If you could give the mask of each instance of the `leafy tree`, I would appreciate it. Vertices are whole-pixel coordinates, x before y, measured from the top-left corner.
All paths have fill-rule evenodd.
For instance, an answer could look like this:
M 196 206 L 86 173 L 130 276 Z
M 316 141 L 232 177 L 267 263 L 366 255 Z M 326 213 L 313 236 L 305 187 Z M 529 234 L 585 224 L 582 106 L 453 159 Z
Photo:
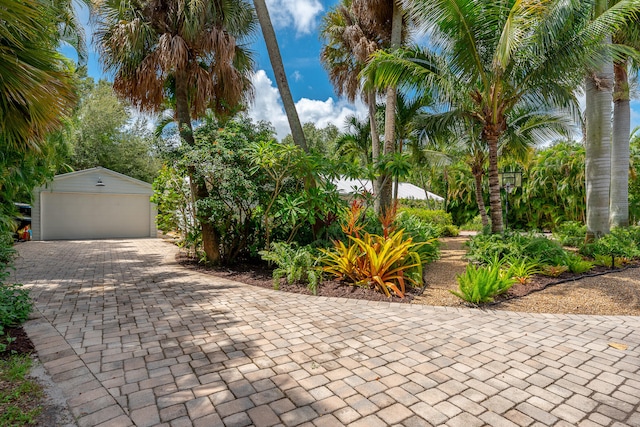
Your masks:
M 72 153 L 67 161 L 68 166 L 77 170 L 100 166 L 152 183 L 159 168 L 159 162 L 154 152 L 155 139 L 145 119 L 132 117 L 133 110 L 116 97 L 111 84 L 103 80 L 94 85 L 90 78 L 85 87 L 86 92 L 74 117 L 70 138 Z
M 122 0 L 106 0 L 97 7 L 98 22 L 96 35 L 106 70 L 114 74 L 114 89 L 135 106 L 148 111 L 157 111 L 165 107 L 168 101 L 173 104 L 181 140 L 188 146 L 195 146 L 192 120 L 202 116 L 209 107 L 221 118 L 236 112 L 251 93 L 250 75 L 253 63 L 250 54 L 242 43 L 255 29 L 255 16 L 249 3 L 241 0 L 215 0 L 203 2 L 156 0 L 141 3 Z M 219 263 L 221 259 L 220 248 L 220 237 L 208 216 L 198 212 L 204 250 L 210 262 Z M 208 197 L 208 190 L 203 179 L 198 180 L 195 167 L 188 166 L 193 196 L 198 200 Z
M 336 126 L 331 123 L 323 128 L 317 128 L 315 124 L 311 122 L 303 124 L 303 130 L 308 148 L 308 151 L 322 156 L 329 157 L 334 156 L 335 142 L 340 132 Z M 282 143 L 286 144 L 295 143 L 291 134 L 283 139 Z

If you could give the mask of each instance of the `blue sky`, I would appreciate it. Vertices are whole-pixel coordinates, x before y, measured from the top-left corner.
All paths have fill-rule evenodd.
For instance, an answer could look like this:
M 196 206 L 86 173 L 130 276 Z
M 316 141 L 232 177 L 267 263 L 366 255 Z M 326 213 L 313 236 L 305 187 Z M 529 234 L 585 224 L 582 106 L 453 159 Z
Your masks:
M 332 123 L 341 128 L 349 115 L 356 114 L 361 117 L 366 117 L 366 107 L 361 103 L 351 104 L 337 97 L 319 60 L 321 44 L 318 31 L 322 16 L 340 0 L 266 0 L 275 29 L 293 97 L 302 123 L 313 122 L 320 128 Z M 249 111 L 249 115 L 256 120 L 266 120 L 274 125 L 280 139 L 289 133 L 288 123 L 276 86 L 261 32 L 258 30 L 252 41 L 257 67 L 253 79 L 255 90 L 255 100 Z M 94 48 L 91 44 L 88 72 L 94 78 L 110 78 L 103 74 Z M 632 129 L 640 124 L 640 102 L 632 101 Z M 88 22 L 88 12 L 80 11 L 82 23 Z M 63 53 L 71 57 L 75 56 L 71 48 L 63 48 Z

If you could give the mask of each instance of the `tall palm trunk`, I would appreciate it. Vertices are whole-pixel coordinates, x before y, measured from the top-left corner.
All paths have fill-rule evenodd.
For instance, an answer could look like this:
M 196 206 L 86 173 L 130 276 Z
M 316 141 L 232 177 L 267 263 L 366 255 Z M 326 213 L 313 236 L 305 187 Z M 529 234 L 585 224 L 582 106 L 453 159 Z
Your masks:
M 614 62 L 614 89 L 613 98 L 614 102 L 613 113 L 613 129 L 611 151 L 610 210 L 610 216 L 609 221 L 610 227 L 627 227 L 629 223 L 629 207 L 628 190 L 629 186 L 630 130 L 630 99 L 627 66 L 626 62 Z
M 176 80 L 175 94 L 176 100 L 176 112 L 181 139 L 190 146 L 195 146 L 188 97 L 188 88 L 186 84 L 186 78 L 177 73 Z M 206 217 L 196 208 L 196 215 L 201 227 L 203 249 L 209 262 L 215 264 L 220 264 L 220 240 L 217 232 L 215 228 Z M 191 192 L 195 208 L 197 200 L 202 200 L 208 196 L 208 192 L 204 180 L 196 178 L 196 172 L 194 166 L 188 166 L 188 172 Z
M 586 240 L 591 241 L 609 233 L 609 207 L 611 160 L 611 125 L 613 78 L 612 64 L 608 61 L 604 61 L 599 68 L 585 78 L 586 98 L 586 138 L 585 173 L 586 195 L 586 223 L 587 229 Z M 608 7 L 608 0 L 596 0 L 594 8 L 594 18 L 599 17 Z M 603 43 L 611 44 L 611 37 L 607 37 Z
M 489 151 L 489 169 L 488 173 L 489 183 L 490 205 L 491 229 L 491 233 L 502 233 L 503 229 L 502 207 L 501 200 L 500 186 L 498 170 L 498 141 L 499 137 L 496 132 L 489 131 L 485 134 L 485 138 Z
M 487 228 L 489 224 L 489 219 L 487 214 L 486 207 L 484 201 L 482 189 L 482 182 L 484 171 L 481 165 L 479 166 L 475 164 L 472 167 L 472 173 L 474 177 L 475 183 L 475 194 L 476 200 L 481 218 L 483 229 Z
M 280 93 L 291 130 L 294 143 L 308 153 L 308 148 L 305 137 L 290 90 L 276 36 L 271 21 L 265 0 L 254 0 L 253 2 L 262 31 L 273 70 L 278 89 Z
M 372 89 L 367 96 L 367 102 L 369 114 L 370 130 L 372 145 L 372 163 L 375 167 L 380 159 L 380 140 L 378 132 L 376 116 L 376 93 Z M 374 202 L 374 209 L 376 212 L 380 212 L 380 199 L 378 196 L 380 193 L 379 183 L 377 179 L 373 179 L 372 182 L 374 195 L 376 196 Z
M 384 155 L 391 155 L 395 150 L 395 123 L 397 96 L 397 88 L 394 86 L 389 86 L 386 91 L 385 125 L 384 146 L 383 151 Z M 393 180 L 391 176 L 385 172 L 379 178 L 379 191 L 378 195 L 380 207 L 378 213 L 383 214 L 391 207 L 393 202 L 392 187 Z M 394 0 L 392 23 L 392 28 L 390 44 L 392 50 L 400 48 L 402 43 L 403 13 L 401 9 Z

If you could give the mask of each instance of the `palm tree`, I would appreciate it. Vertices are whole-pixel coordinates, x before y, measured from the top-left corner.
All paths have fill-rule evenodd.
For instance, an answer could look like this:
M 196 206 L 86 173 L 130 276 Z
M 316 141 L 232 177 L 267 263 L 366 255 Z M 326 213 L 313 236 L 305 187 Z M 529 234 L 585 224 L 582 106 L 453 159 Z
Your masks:
M 97 27 L 96 36 L 106 71 L 114 74 L 114 90 L 140 109 L 154 112 L 163 109 L 170 99 L 175 105 L 175 117 L 181 138 L 187 145 L 194 146 L 192 120 L 202 116 L 209 107 L 220 118 L 237 111 L 238 106 L 252 94 L 250 79 L 253 63 L 250 55 L 241 42 L 254 32 L 255 16 L 249 3 L 241 0 L 188 1 L 152 0 L 143 2 L 122 0 L 106 0 L 97 7 Z M 220 260 L 219 236 L 202 208 L 197 214 L 202 230 L 203 247 L 209 261 L 217 264 Z M 208 193 L 204 180 L 195 179 L 195 170 L 190 169 L 192 193 L 196 200 L 204 199 Z
M 431 36 L 431 49 L 412 48 L 389 53 L 377 53 L 366 69 L 379 87 L 398 83 L 410 89 L 420 91 L 434 90 L 442 104 L 463 110 L 466 117 L 481 126 L 480 139 L 488 147 L 490 210 L 492 233 L 502 232 L 503 228 L 498 167 L 499 143 L 503 135 L 512 125 L 509 118 L 512 111 L 518 108 L 543 112 L 553 108 L 564 109 L 577 116 L 578 107 L 573 91 L 580 82 L 581 70 L 599 63 L 599 41 L 624 22 L 625 14 L 634 6 L 631 0 L 615 10 L 609 9 L 596 23 L 591 20 L 592 6 L 587 2 L 568 2 L 560 1 L 540 2 L 511 0 L 506 2 L 459 0 L 420 0 L 409 3 L 406 9 Z
M 17 1 L 13 0 L 0 0 L 0 7 L 0 82 L 0 123 L 0 144 L 3 152 L 13 151 L 23 153 L 40 150 L 47 134 L 57 129 L 75 102 L 70 72 L 64 66 L 63 58 L 56 52 L 57 30 L 55 26 L 55 9 L 36 0 Z
M 368 62 L 372 54 L 391 45 L 392 29 L 388 18 L 393 12 L 393 1 L 383 1 L 345 0 L 325 15 L 321 29 L 321 35 L 325 42 L 321 51 L 321 61 L 329 73 L 329 77 L 333 84 L 339 96 L 346 96 L 349 101 L 354 101 L 359 94 L 368 105 L 372 148 L 372 163 L 377 164 L 380 159 L 381 149 L 376 116 L 377 104 L 376 100 L 377 94 L 375 89 L 364 89 L 360 76 L 362 70 Z M 374 180 L 374 194 L 380 195 L 380 184 L 379 180 Z M 376 197 L 376 205 L 379 205 L 380 198 Z M 393 136 L 390 141 L 394 142 Z
M 265 0 L 253 0 L 254 5 L 259 22 L 262 30 L 270 60 L 274 73 L 277 86 L 279 90 L 291 130 L 292 137 L 295 143 L 306 152 L 308 152 L 306 140 L 289 87 L 277 40 L 268 11 Z
M 339 156 L 345 156 L 352 160 L 357 160 L 360 166 L 367 168 L 371 165 L 372 161 L 371 154 L 371 141 L 370 122 L 359 120 L 356 115 L 351 115 L 346 118 L 345 123 L 347 132 L 340 135 L 336 142 L 336 151 Z
M 372 53 L 384 46 L 385 38 L 375 33 L 376 29 L 366 26 L 366 22 L 361 22 L 352 7 L 352 0 L 343 0 L 343 2 L 327 13 L 324 17 L 320 33 L 325 43 L 322 48 L 320 58 L 323 65 L 329 72 L 329 77 L 338 95 L 344 96 L 352 103 L 360 94 L 369 108 L 369 130 L 371 134 L 372 152 L 372 162 L 376 163 L 380 156 L 380 142 L 376 117 L 376 94 L 374 90 L 363 92 L 359 75 Z

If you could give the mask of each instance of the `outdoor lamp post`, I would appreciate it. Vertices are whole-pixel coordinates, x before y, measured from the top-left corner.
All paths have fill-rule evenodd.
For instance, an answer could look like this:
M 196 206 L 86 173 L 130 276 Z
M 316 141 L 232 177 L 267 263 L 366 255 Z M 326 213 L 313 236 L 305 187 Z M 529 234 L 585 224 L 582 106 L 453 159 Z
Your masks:
M 509 194 L 514 191 L 514 189 L 522 186 L 522 171 L 507 171 L 503 170 L 500 174 L 500 179 L 501 185 L 504 189 L 506 193 L 505 200 L 505 232 L 508 228 L 508 218 Z

